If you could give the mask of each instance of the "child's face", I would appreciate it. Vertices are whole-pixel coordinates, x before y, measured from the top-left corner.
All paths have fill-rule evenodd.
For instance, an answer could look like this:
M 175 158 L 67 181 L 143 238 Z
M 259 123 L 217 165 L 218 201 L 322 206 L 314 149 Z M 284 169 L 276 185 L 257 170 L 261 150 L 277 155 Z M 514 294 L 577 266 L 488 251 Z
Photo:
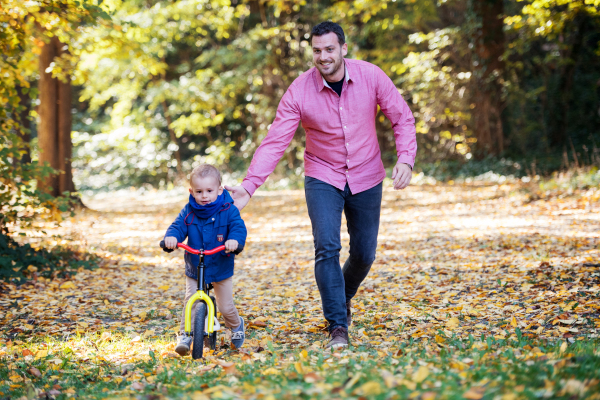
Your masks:
M 191 182 L 189 191 L 192 195 L 198 204 L 202 205 L 206 205 L 215 201 L 219 195 L 223 193 L 223 187 L 219 186 L 218 180 L 213 176 L 209 176 L 202 177 L 194 177 Z

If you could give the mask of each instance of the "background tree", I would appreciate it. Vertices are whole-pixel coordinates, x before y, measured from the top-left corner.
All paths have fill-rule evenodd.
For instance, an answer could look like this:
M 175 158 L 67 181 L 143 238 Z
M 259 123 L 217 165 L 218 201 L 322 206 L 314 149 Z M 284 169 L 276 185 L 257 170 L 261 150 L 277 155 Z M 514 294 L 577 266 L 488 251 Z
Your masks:
M 32 99 L 37 100 L 38 90 L 36 79 L 39 64 L 38 57 L 46 45 L 42 39 L 43 35 L 51 40 L 62 32 L 71 32 L 70 24 L 74 21 L 92 21 L 99 15 L 104 15 L 98 7 L 91 5 L 83 5 L 70 0 L 26 4 L 11 0 L 1 0 L 0 5 L 0 44 L 2 52 L 0 59 L 0 66 L 3 76 L 0 82 L 0 232 L 4 234 L 15 224 L 29 224 L 41 214 L 49 214 L 59 219 L 60 211 L 66 210 L 68 200 L 56 196 L 54 189 L 48 193 L 41 191 L 39 183 L 44 180 L 48 180 L 57 173 L 50 163 L 40 163 L 36 152 L 31 151 L 31 137 L 36 135 L 37 130 L 30 119 L 37 114 L 33 109 Z M 49 70 L 59 74 L 63 68 L 56 58 Z M 71 132 L 66 126 L 69 119 L 62 119 L 65 132 Z M 68 153 L 63 153 L 63 159 L 69 158 Z M 67 98 L 62 98 L 63 102 L 70 102 Z
M 73 68 L 77 60 L 69 50 L 69 43 L 74 40 L 80 27 L 95 20 L 101 13 L 99 8 L 91 4 L 81 3 L 71 0 L 58 0 L 45 3 L 37 10 L 31 8 L 27 11 L 36 11 L 30 19 L 35 22 L 33 33 L 40 37 L 42 42 L 39 57 L 39 105 L 38 109 L 39 121 L 38 129 L 39 161 L 47 164 L 61 173 L 47 177 L 42 188 L 55 197 L 66 192 L 70 193 L 75 191 L 71 167 L 72 145 L 71 139 L 72 123 L 71 111 L 72 107 L 72 93 L 71 80 Z
M 469 168 L 475 155 L 483 166 L 492 163 L 510 173 L 522 174 L 534 164 L 537 171 L 551 171 L 565 164 L 563 153 L 567 150 L 569 163 L 588 154 L 586 163 L 594 161 L 594 141 L 598 141 L 600 104 L 595 84 L 600 78 L 598 47 L 598 5 L 592 1 L 537 0 L 517 1 L 475 0 L 421 1 L 351 1 L 319 2 L 184 0 L 148 3 L 117 1 L 110 3 L 116 25 L 87 29 L 78 41 L 83 59 L 77 72 L 78 97 L 85 102 L 76 118 L 76 166 L 82 187 L 93 188 L 148 184 L 160 186 L 172 181 L 200 160 L 219 164 L 235 176 L 243 172 L 255 148 L 266 134 L 281 96 L 295 77 L 312 66 L 308 39 L 311 26 L 327 18 L 343 24 L 350 47 L 350 56 L 377 63 L 394 81 L 416 116 L 419 147 L 417 172 L 457 174 L 459 169 Z M 301 176 L 304 138 L 301 126 L 276 171 L 282 184 Z M 394 165 L 395 153 L 391 126 L 382 114 L 377 121 L 385 165 Z
M 469 6 L 472 8 L 472 22 L 475 26 L 473 30 L 473 69 L 475 106 L 473 110 L 474 124 L 477 140 L 477 153 L 480 158 L 488 154 L 499 155 L 504 152 L 504 134 L 502 118 L 504 107 L 504 98 L 503 87 L 505 68 L 504 58 L 505 48 L 505 37 L 503 29 L 504 5 L 504 0 L 473 0 Z
M 64 52 L 63 48 L 67 46 L 59 41 L 56 36 L 51 38 L 43 45 L 39 59 L 40 66 L 39 70 L 40 78 L 38 83 L 40 104 L 38 110 L 40 122 L 38 128 L 39 160 L 42 163 L 46 162 L 54 169 L 62 173 L 50 176 L 46 181 L 44 189 L 53 195 L 58 196 L 64 192 L 74 192 L 75 188 L 72 180 L 71 163 L 71 86 L 69 77 L 61 79 L 52 76 L 52 65 L 55 59 Z

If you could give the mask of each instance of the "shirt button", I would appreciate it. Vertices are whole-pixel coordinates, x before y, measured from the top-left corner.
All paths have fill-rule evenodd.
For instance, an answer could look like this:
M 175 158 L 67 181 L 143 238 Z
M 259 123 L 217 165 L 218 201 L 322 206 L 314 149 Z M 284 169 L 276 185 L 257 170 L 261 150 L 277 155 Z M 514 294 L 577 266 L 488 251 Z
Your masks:
M 346 146 L 349 146 L 349 143 L 346 143 Z
M 340 107 L 340 111 L 341 110 L 344 108 Z
M 347 129 L 347 126 L 344 126 L 344 129 Z
M 349 163 L 349 159 L 347 159 L 347 163 Z

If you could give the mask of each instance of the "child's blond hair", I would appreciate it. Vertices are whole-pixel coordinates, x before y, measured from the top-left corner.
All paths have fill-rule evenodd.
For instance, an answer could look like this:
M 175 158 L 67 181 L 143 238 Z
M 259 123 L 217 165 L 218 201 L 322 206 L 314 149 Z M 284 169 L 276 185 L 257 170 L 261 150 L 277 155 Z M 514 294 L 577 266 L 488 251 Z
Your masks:
M 221 175 L 217 168 L 211 165 L 207 164 L 202 164 L 195 167 L 192 171 L 190 175 L 190 185 L 195 177 L 203 178 L 207 176 L 212 176 L 216 178 L 220 187 L 221 183 Z

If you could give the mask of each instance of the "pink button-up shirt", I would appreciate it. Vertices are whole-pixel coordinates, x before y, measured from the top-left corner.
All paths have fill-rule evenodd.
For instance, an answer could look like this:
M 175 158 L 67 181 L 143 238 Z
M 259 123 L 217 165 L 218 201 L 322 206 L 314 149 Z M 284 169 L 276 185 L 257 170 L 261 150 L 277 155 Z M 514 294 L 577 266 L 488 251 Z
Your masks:
M 408 106 L 389 77 L 378 67 L 365 61 L 345 59 L 346 76 L 340 97 L 331 89 L 316 68 L 312 68 L 297 78 L 288 89 L 281 100 L 275 118 L 267 135 L 256 151 L 242 186 L 252 195 L 274 170 L 291 141 L 300 121 L 306 133 L 305 166 L 305 175 L 324 181 L 341 190 L 348 184 L 353 195 L 367 190 L 381 183 L 386 175 L 381 158 L 375 125 L 377 105 L 392 123 L 397 151 L 398 161 L 413 166 L 417 148 L 414 118 Z

